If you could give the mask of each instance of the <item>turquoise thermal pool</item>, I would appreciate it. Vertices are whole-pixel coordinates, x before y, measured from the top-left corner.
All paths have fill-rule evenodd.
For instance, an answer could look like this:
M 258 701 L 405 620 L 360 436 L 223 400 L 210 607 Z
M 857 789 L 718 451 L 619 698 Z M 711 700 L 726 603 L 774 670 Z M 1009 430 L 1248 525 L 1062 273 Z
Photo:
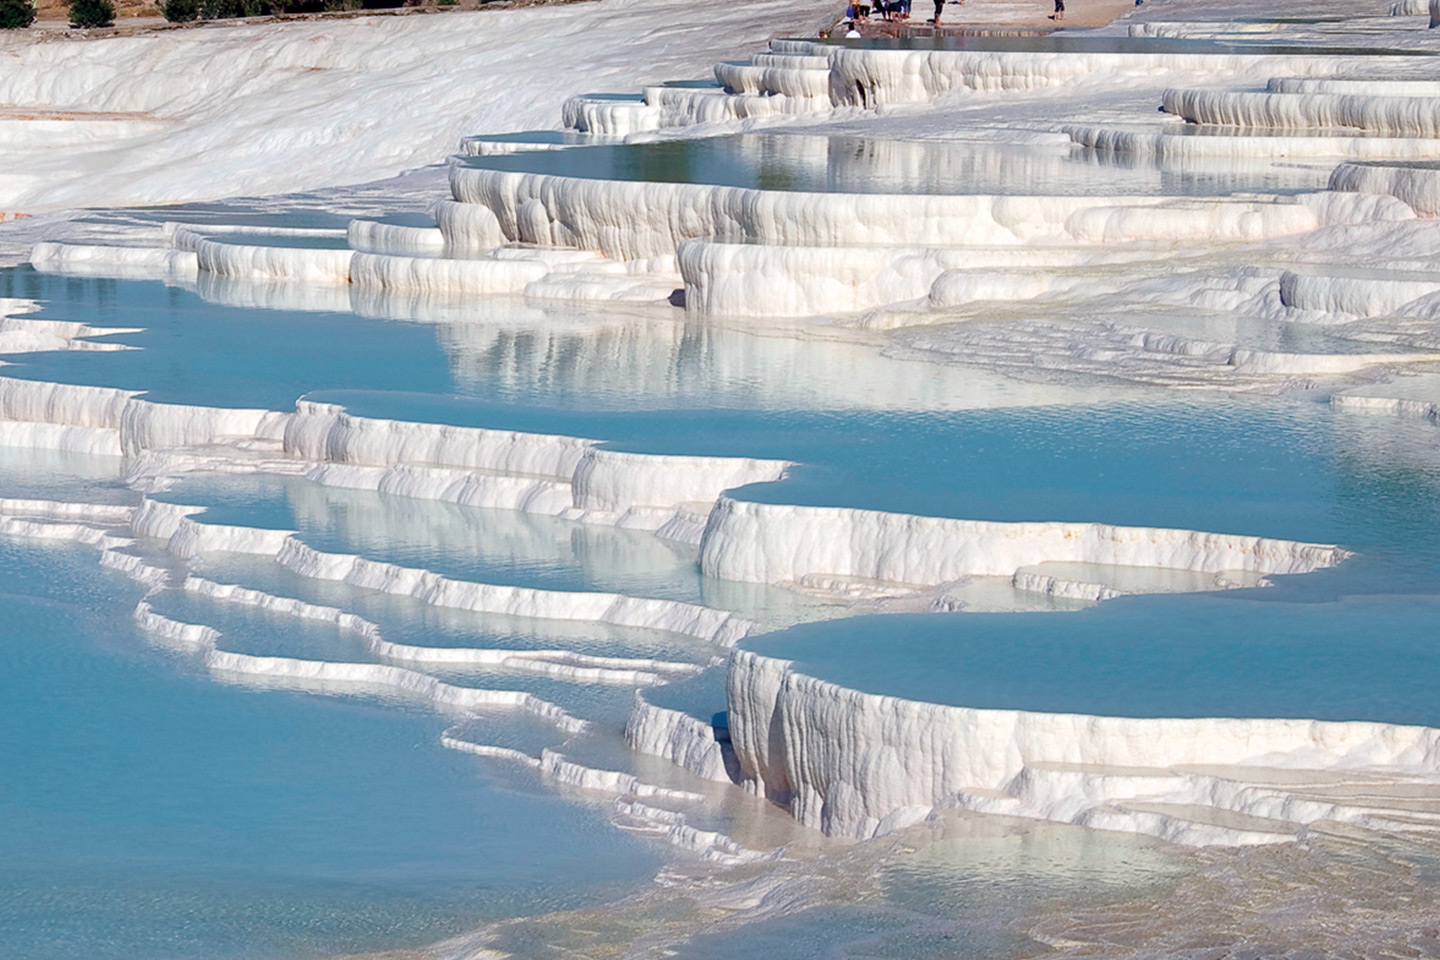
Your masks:
M 226 27 L 16 44 L 0 101 L 16 158 L 48 136 L 66 143 L 64 159 L 0 185 L 0 723 L 0 954 L 7 960 L 563 960 L 567 958 L 982 960 L 1440 956 L 1440 656 L 1440 96 L 1426 11 L 1416 2 L 1285 4 L 1236 21 L 1228 0 L 1143 3 L 1104 29 L 1031 29 L 999 0 L 946 7 L 958 34 L 839 40 L 833 8 L 685 7 L 647 1 Z M 825 39 L 784 40 L 826 15 Z
M 590 179 L 709 184 L 765 190 L 853 193 L 1103 196 L 1109 194 L 1176 196 L 1209 196 L 1258 191 L 1298 192 L 1324 187 L 1330 169 L 1308 164 L 1273 164 L 1247 169 L 1168 169 L 1096 156 L 1060 138 L 1041 144 L 944 140 L 888 140 L 797 135 L 773 136 L 754 134 L 685 141 L 593 145 L 457 159 L 457 163 L 481 169 Z

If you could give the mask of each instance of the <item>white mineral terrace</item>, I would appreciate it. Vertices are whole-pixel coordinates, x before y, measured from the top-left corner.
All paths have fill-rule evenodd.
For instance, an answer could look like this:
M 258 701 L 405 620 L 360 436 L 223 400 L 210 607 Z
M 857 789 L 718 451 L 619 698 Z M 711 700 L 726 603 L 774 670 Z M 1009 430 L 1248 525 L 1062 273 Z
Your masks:
M 1191 844 L 1261 844 L 1294 836 L 1307 824 L 1323 819 L 1380 829 L 1424 829 L 1405 800 L 1415 785 L 1440 783 L 1440 730 L 1379 724 L 1275 720 L 1134 720 L 940 706 L 860 693 L 796 673 L 786 661 L 738 652 L 731 658 L 727 680 L 730 735 L 743 784 L 790 807 L 797 819 L 832 834 L 864 838 L 896 829 L 950 806 L 1148 833 Z M 715 773 L 703 750 L 704 738 L 691 733 L 691 743 L 667 750 L 678 761 L 691 757 L 697 772 Z M 631 733 L 637 748 L 659 752 L 653 732 L 642 742 L 636 720 Z
M 422 17 L 395 18 L 409 45 L 289 23 L 263 71 L 245 53 L 249 27 L 190 30 L 145 74 L 154 37 L 115 39 L 115 63 L 58 41 L 27 48 L 0 80 L 0 98 L 29 105 L 89 102 L 113 112 L 134 150 L 98 151 L 90 125 L 63 129 L 82 143 L 53 183 L 0 184 L 0 202 L 46 210 L 84 201 L 87 176 L 110 198 L 147 203 L 355 181 L 437 161 L 467 133 L 449 167 L 418 172 L 397 201 L 352 196 L 326 228 L 217 223 L 185 212 L 84 223 L 60 217 L 5 236 L 40 274 L 153 280 L 232 306 L 431 321 L 459 303 L 464 318 L 434 323 L 459 382 L 471 358 L 503 354 L 514 382 L 535 379 L 536 356 L 567 355 L 578 396 L 614 369 L 678 396 L 681 324 L 750 323 L 764 335 L 796 328 L 867 351 L 865 362 L 813 372 L 820 353 L 777 342 L 736 377 L 788 401 L 789 380 L 833 381 L 812 403 L 933 411 L 952 401 L 892 380 L 874 357 L 904 353 L 986 376 L 1073 378 L 1139 390 L 1312 391 L 1338 411 L 1440 419 L 1434 368 L 1440 353 L 1440 93 L 1433 26 L 1440 0 L 1366 18 L 1361 40 L 1324 25 L 1134 22 L 1091 36 L 1097 45 L 915 46 L 766 39 L 772 31 L 811 35 L 820 6 L 765 3 L 744 15 L 729 9 L 675 41 L 646 32 L 644 64 L 628 72 L 601 54 L 644 17 L 663 21 L 667 5 L 602 3 L 494 13 L 500 36 L 582 46 L 540 94 L 509 102 L 504 86 L 539 69 L 506 51 L 473 109 L 456 72 L 480 67 L 459 41 L 417 54 L 440 33 Z M 1290 842 L 1321 820 L 1374 831 L 1434 831 L 1437 814 L 1408 800 L 1440 785 L 1440 730 L 1374 722 L 1099 717 L 925 703 L 845 688 L 735 645 L 771 626 L 747 611 L 620 590 L 541 589 L 444 574 L 417 564 L 316 547 L 301 531 L 208 521 L 206 507 L 162 500 L 183 478 L 251 474 L 321 488 L 575 522 L 596 536 L 634 530 L 726 589 L 775 588 L 839 611 L 965 610 L 964 589 L 1093 605 L 1128 595 L 1259 586 L 1352 563 L 1346 546 L 1224 532 L 1065 520 L 1002 522 L 785 501 L 802 458 L 634 452 L 588 437 L 374 417 L 303 398 L 286 410 L 161 403 L 136 390 L 0 376 L 0 446 L 125 458 L 126 505 L 0 497 L 0 533 L 11 538 L 84 544 L 147 590 L 133 615 L 142 632 L 229 683 L 409 700 L 455 717 L 445 747 L 536 771 L 554 786 L 608 796 L 617 823 L 731 867 L 780 855 L 706 827 L 707 787 L 750 790 L 827 835 L 870 839 L 954 808 L 1142 833 L 1192 845 Z M 992 160 L 984 192 L 857 192 L 658 179 L 609 179 L 489 166 L 605 142 L 621 148 L 744 132 L 911 144 L 867 155 L 881 174 L 934 174 L 918 143 L 1004 146 L 1033 161 Z M 268 564 L 293 582 L 476 615 L 662 634 L 695 650 L 672 656 L 402 642 L 368 614 L 230 580 L 204 565 L 226 555 Z M 235 653 L 224 629 L 167 615 L 167 601 L 250 611 L 345 632 L 368 662 Z M 571 755 L 600 721 L 523 688 L 526 681 L 636 690 L 625 745 L 679 768 L 663 783 Z M 247 140 L 289 103 L 329 116 L 335 74 L 369 65 L 380 74 L 374 137 L 327 121 L 233 183 L 254 155 Z M 0 300 L 0 352 L 96 351 L 95 364 L 121 356 L 99 321 L 34 319 L 35 302 Z M 698 676 L 725 659 L 728 727 L 649 701 L 646 689 Z M 466 716 L 494 712 L 538 721 L 559 739 L 539 751 L 464 735 Z M 714 65 L 716 85 L 662 86 L 669 74 L 737 43 L 756 49 L 749 62 Z M 257 84 L 232 132 L 224 123 L 226 86 L 196 66 L 214 57 Z M 1076 164 L 1130 171 L 1134 189 L 1068 190 L 1053 186 Z M 499 127 L 556 125 L 571 139 L 502 142 Z M 315 92 L 269 80 L 273 65 L 327 73 Z M 660 334 L 644 340 L 599 307 L 624 303 Z M 514 690 L 450 682 L 457 671 L 503 675 Z M 165 165 L 193 155 L 193 170 L 171 188 Z M 456 116 L 421 136 L 412 113 Z M 567 331 L 544 309 L 581 304 Z M 182 133 L 149 156 L 144 145 L 170 125 Z M 636 94 L 575 93 L 615 84 Z

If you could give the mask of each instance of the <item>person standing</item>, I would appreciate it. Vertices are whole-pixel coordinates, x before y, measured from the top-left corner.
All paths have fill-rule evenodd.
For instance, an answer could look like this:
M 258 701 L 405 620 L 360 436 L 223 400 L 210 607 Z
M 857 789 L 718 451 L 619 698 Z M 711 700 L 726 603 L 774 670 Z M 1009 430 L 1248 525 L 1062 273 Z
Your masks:
M 946 0 L 934 0 L 934 13 L 933 24 L 937 27 L 941 25 L 941 19 Z
M 1064 20 L 1065 6 L 1064 0 L 1055 0 L 1054 5 L 1054 12 L 1050 19 L 1057 21 Z

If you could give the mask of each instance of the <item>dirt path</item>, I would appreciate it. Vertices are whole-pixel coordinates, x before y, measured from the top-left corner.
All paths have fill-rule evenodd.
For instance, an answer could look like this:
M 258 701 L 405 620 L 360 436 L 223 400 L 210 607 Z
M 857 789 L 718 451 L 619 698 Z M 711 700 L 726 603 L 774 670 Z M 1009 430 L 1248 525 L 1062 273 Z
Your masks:
M 1058 27 L 1094 27 L 1103 26 L 1135 8 L 1134 0 L 1066 0 L 1065 19 L 1058 22 L 1052 19 L 1054 0 L 967 0 L 963 3 L 947 0 L 942 16 L 941 34 L 962 32 L 967 27 L 1050 29 Z M 937 32 L 929 22 L 933 14 L 933 0 L 914 0 L 911 19 L 907 22 L 888 22 L 875 17 L 860 27 L 864 36 L 930 36 Z

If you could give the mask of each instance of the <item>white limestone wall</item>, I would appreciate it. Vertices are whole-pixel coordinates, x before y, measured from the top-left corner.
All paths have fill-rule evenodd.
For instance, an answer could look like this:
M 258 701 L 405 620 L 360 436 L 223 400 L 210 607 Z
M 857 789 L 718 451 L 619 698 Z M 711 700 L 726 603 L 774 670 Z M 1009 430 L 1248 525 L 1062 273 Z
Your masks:
M 625 729 L 626 744 L 636 752 L 666 759 L 704 779 L 720 782 L 729 782 L 724 750 L 716 738 L 713 726 L 681 711 L 658 707 L 648 702 L 641 691 L 637 692 Z
M 1416 398 L 1336 394 L 1330 398 L 1331 405 L 1338 409 L 1369 414 L 1381 414 L 1427 420 L 1440 424 L 1440 402 Z
M 821 99 L 828 109 L 830 77 L 828 64 L 819 68 L 803 66 L 798 67 L 787 64 L 759 63 L 740 64 L 723 62 L 715 64 L 715 78 L 728 92 L 752 95 L 778 94 L 791 97 Z
M 711 185 L 590 180 L 453 167 L 451 187 L 457 200 L 490 208 L 508 239 L 593 250 L 618 261 L 674 254 L 683 241 L 702 238 L 744 237 L 761 244 L 780 246 L 898 246 L 1017 245 L 1049 242 L 1112 243 L 1124 240 L 1255 240 L 1312 230 L 1320 223 L 1304 204 L 1283 201 L 1193 200 L 1141 197 L 838 194 L 756 190 Z
M 93 273 L 142 279 L 154 277 L 163 280 L 181 280 L 193 278 L 199 268 L 197 255 L 191 251 L 161 247 L 126 247 L 91 244 L 40 242 L 31 248 L 28 261 L 38 272 L 82 275 Z
M 194 243 L 199 270 L 240 279 L 274 279 L 318 283 L 342 284 L 350 282 L 351 250 L 313 247 L 293 247 L 254 245 L 202 239 Z
M 284 444 L 287 453 L 312 461 L 374 466 L 416 463 L 570 480 L 583 455 L 596 441 L 578 438 L 351 416 L 340 406 L 301 401 L 285 425 Z
M 573 474 L 576 508 L 617 511 L 635 506 L 668 507 L 683 503 L 712 504 L 724 491 L 750 484 L 779 481 L 793 464 L 788 462 L 747 458 L 695 457 L 629 453 L 591 447 L 586 451 Z
M 0 421 L 22 422 L 11 427 L 15 440 L 63 442 L 65 449 L 90 449 L 134 455 L 145 449 L 207 443 L 229 437 L 250 437 L 270 435 L 277 429 L 280 415 L 261 410 L 244 410 L 155 403 L 138 398 L 133 391 L 0 377 Z
M 125 407 L 137 392 L 110 388 L 82 386 L 0 377 L 0 419 L 119 430 Z
M 96 328 L 80 322 L 35 319 L 27 314 L 39 306 L 29 301 L 6 300 L 0 297 L 0 353 L 11 354 L 66 351 L 114 352 L 135 348 L 114 341 L 88 339 L 140 332 L 137 328 Z
M 475 204 L 466 204 L 447 199 L 436 201 L 430 209 L 444 240 L 445 247 L 456 255 L 481 253 L 489 251 L 506 242 L 506 238 L 494 213 L 487 207 Z
M 546 264 L 537 260 L 507 260 L 443 259 L 435 257 L 414 257 L 356 252 L 350 260 L 349 280 L 358 286 L 389 290 L 413 291 L 422 295 L 471 296 L 518 294 L 529 284 L 546 276 L 551 270 Z
M 408 226 L 369 220 L 357 219 L 351 221 L 347 228 L 347 241 L 353 249 L 366 252 L 399 254 L 422 253 L 439 254 L 445 246 L 444 234 L 437 227 Z
M 682 243 L 676 255 L 685 284 L 686 309 L 704 316 L 763 316 L 802 317 L 854 312 L 926 296 L 938 275 L 965 262 L 967 251 L 946 249 L 770 246 L 690 240 Z
M 660 129 L 662 122 L 660 111 L 638 98 L 620 98 L 579 95 L 566 100 L 561 110 L 562 124 L 566 129 L 601 137 L 618 138 L 637 133 L 651 132 Z
M 804 43 L 773 46 L 777 53 L 827 55 L 830 64 L 831 100 L 835 106 L 873 107 L 902 103 L 917 103 L 965 93 L 1036 89 L 1065 85 L 1097 75 L 1139 74 L 1143 76 L 1160 76 L 1170 72 L 1213 77 L 1223 75 L 1245 76 L 1306 75 L 1331 72 L 1332 67 L 1321 58 L 1298 55 L 1267 55 L 1164 53 L 1090 53 L 925 51 L 900 49 L 886 50 Z M 1423 62 L 1420 58 L 1386 58 L 1394 67 Z
M 1159 834 L 1190 843 L 1264 842 L 1244 828 L 1214 824 L 1202 829 L 1203 812 L 1183 831 L 1176 829 L 1175 818 L 1111 805 L 1128 801 L 1159 801 L 1174 810 L 1215 810 L 1300 823 L 1345 815 L 1341 804 L 1301 802 L 1307 774 L 1321 784 L 1329 771 L 1366 771 L 1375 774 L 1440 780 L 1440 730 L 1375 723 L 1255 719 L 1131 719 L 944 706 L 858 692 L 798 673 L 785 661 L 739 651 L 732 656 L 727 679 L 730 735 L 742 779 L 752 790 L 787 805 L 797 820 L 832 835 L 867 838 L 916 822 L 940 807 L 953 805 Z M 1290 790 L 1247 787 L 1243 769 L 1231 777 L 1177 776 L 1174 769 L 1197 766 L 1293 770 Z M 1269 840 L 1290 839 L 1278 830 Z
M 720 89 L 710 89 L 658 86 L 645 87 L 645 102 L 657 113 L 659 128 L 681 128 L 702 124 L 719 124 L 739 121 L 829 112 L 832 108 L 828 96 L 813 97 L 804 92 L 810 86 L 802 81 L 785 84 L 787 92 L 728 93 Z
M 1432 278 L 1387 276 L 1378 272 L 1375 277 L 1341 276 L 1285 271 L 1280 280 L 1280 300 L 1288 307 L 1316 312 L 1363 317 L 1386 315 L 1411 302 L 1440 290 L 1440 274 Z
M 1317 94 L 1350 94 L 1413 97 L 1440 97 L 1440 81 L 1428 79 L 1375 78 L 1350 77 L 1277 77 L 1270 80 L 1267 85 L 1267 90 L 1272 93 Z
M 702 671 L 701 665 L 644 658 L 594 656 L 563 649 L 527 649 L 419 646 L 385 641 L 377 624 L 335 607 L 317 605 L 232 584 L 224 584 L 191 575 L 184 580 L 181 590 L 221 603 L 258 608 L 279 616 L 326 623 L 362 636 L 370 653 L 383 660 L 456 668 L 494 668 L 509 672 L 546 676 L 574 682 L 648 686 Z
M 745 502 L 722 496 L 711 513 L 701 546 L 701 569 L 711 577 L 757 583 L 793 583 L 814 575 L 851 577 L 919 586 L 943 584 L 968 576 L 1011 576 L 1020 568 L 1048 562 L 1085 563 L 1213 572 L 1236 571 L 1266 574 L 1301 574 L 1338 564 L 1350 554 L 1334 546 L 1194 531 L 1057 522 L 1006 523 L 935 518 L 864 510 Z
M 563 732 L 573 734 L 583 731 L 588 724 L 556 705 L 526 692 L 463 687 L 445 683 L 423 673 L 386 664 L 337 662 L 247 655 L 218 649 L 221 634 L 209 626 L 180 622 L 156 613 L 147 601 L 140 601 L 132 615 L 138 627 L 167 645 L 188 648 L 203 655 L 206 667 L 212 672 L 258 686 L 278 686 L 326 694 L 387 692 L 413 698 L 443 711 L 515 710 L 549 722 Z
M 1390 195 L 1407 204 L 1421 216 L 1429 218 L 1440 217 L 1440 167 L 1375 164 L 1348 163 L 1339 165 L 1332 174 L 1329 185 L 1331 190 Z
M 1066 126 L 1066 131 L 1077 144 L 1103 153 L 1151 157 L 1167 168 L 1183 168 L 1188 164 L 1227 165 L 1286 158 L 1327 160 L 1332 159 L 1375 160 L 1440 158 L 1440 140 L 1429 138 L 1367 136 L 1244 135 L 1210 136 L 1183 135 L 1183 130 L 1151 132 L 1087 124 Z
M 1431 97 L 1323 94 L 1299 94 L 1196 89 L 1171 89 L 1164 92 L 1163 107 L 1166 112 L 1182 117 L 1189 122 L 1259 129 L 1351 129 L 1398 137 L 1440 138 L 1440 99 Z
M 830 112 L 831 103 L 818 74 L 812 71 L 764 68 L 737 68 L 732 77 L 730 65 L 722 64 L 716 68 L 741 86 L 733 93 L 721 88 L 646 86 L 640 98 L 587 95 L 571 96 L 562 109 L 562 124 L 569 130 L 612 139 L 706 124 L 727 124 L 745 120 Z M 760 89 L 764 80 L 773 82 L 775 90 Z

